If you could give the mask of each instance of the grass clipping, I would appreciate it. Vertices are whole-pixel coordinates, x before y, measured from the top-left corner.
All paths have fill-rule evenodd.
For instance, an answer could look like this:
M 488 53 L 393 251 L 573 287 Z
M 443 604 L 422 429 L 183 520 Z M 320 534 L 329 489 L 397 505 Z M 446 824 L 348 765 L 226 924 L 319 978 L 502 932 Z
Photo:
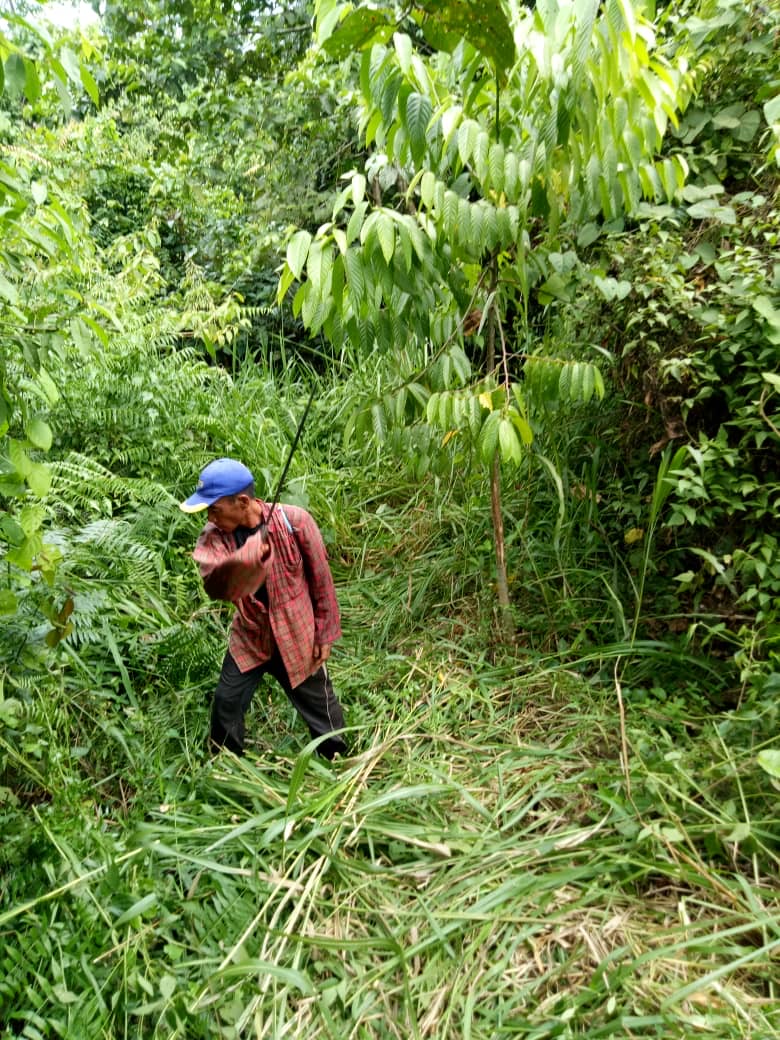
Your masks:
M 666 792 L 645 815 L 624 797 L 617 736 L 603 733 L 603 715 L 588 719 L 559 692 L 524 690 L 474 702 L 457 676 L 438 674 L 422 698 L 375 731 L 357 736 L 365 750 L 332 767 L 305 752 L 297 758 L 223 756 L 206 770 L 210 803 L 165 805 L 143 828 L 148 870 L 175 874 L 181 897 L 169 905 L 176 922 L 166 948 L 170 961 L 153 972 L 171 980 L 159 998 L 142 1005 L 150 1035 L 355 1038 L 627 1036 L 775 1036 L 778 1023 L 774 986 L 780 940 L 777 894 L 759 874 L 757 855 L 743 862 L 705 858 L 708 802 Z M 633 778 L 635 797 L 658 787 L 638 761 Z M 156 933 L 166 926 L 157 906 Z
M 770 1039 L 780 1030 L 776 983 L 780 947 L 775 796 L 749 753 L 730 750 L 726 723 L 704 719 L 695 738 L 674 737 L 645 711 L 621 725 L 611 695 L 562 672 L 535 680 L 501 668 L 441 666 L 398 656 L 341 669 L 354 756 L 326 764 L 309 748 L 291 754 L 301 729 L 288 730 L 279 706 L 254 709 L 249 732 L 266 741 L 240 760 L 230 756 L 171 764 L 165 803 L 139 790 L 133 817 L 122 828 L 83 818 L 74 831 L 64 816 L 35 811 L 49 848 L 60 858 L 47 864 L 52 890 L 0 913 L 0 1019 L 15 1035 L 116 1038 L 372 1038 L 621 1037 Z

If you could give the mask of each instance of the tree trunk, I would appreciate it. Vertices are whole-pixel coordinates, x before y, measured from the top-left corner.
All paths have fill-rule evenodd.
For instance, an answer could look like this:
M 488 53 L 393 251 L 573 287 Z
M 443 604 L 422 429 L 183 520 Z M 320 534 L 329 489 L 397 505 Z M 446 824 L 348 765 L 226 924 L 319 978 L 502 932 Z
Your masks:
M 491 466 L 491 504 L 496 564 L 496 578 L 499 613 L 500 635 L 504 643 L 514 642 L 514 623 L 509 600 L 504 530 L 501 495 L 501 476 L 499 455 L 497 451 Z M 497 319 L 495 299 L 495 292 L 498 280 L 498 270 L 497 257 L 491 258 L 489 294 L 490 306 L 486 322 L 486 337 L 487 369 L 491 374 L 495 367 L 495 346 Z

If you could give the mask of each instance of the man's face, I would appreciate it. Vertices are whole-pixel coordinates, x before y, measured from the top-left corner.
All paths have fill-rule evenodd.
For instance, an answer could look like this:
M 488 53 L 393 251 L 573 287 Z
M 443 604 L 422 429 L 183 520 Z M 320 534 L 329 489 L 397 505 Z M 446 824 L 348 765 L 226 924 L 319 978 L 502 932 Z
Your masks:
M 232 496 L 226 496 L 219 499 L 210 506 L 207 511 L 208 520 L 225 533 L 232 533 L 239 526 L 246 526 L 248 519 L 249 496 L 243 494 Z

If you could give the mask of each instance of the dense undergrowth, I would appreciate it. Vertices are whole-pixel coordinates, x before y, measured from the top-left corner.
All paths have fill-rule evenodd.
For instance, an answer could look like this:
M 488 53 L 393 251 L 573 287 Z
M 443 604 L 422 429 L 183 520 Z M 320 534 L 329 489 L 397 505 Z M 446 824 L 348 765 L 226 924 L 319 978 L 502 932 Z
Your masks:
M 749 756 L 730 749 L 741 722 L 701 720 L 695 742 L 630 719 L 623 747 L 609 703 L 575 676 L 518 677 L 515 667 L 491 666 L 455 649 L 437 659 L 381 654 L 336 658 L 356 754 L 333 767 L 322 765 L 288 728 L 289 711 L 262 696 L 253 709 L 254 747 L 244 760 L 203 760 L 199 736 L 206 719 L 195 690 L 149 715 L 147 729 L 157 733 L 155 750 L 132 741 L 121 770 L 128 786 L 136 776 L 143 790 L 127 789 L 125 810 L 94 793 L 68 813 L 60 797 L 36 808 L 36 868 L 23 871 L 2 926 L 15 936 L 4 945 L 1 991 L 7 1024 L 14 1034 L 74 1036 L 626 1036 L 774 1036 L 777 1028 L 776 959 L 780 939 L 773 885 L 777 864 L 770 809 Z M 162 753 L 171 738 L 180 746 L 176 756 Z
M 117 393 L 127 426 L 142 430 L 143 409 L 126 412 L 169 368 L 171 355 L 147 345 L 136 356 L 75 369 L 70 377 L 85 406 L 54 470 L 59 519 L 54 542 L 68 548 L 56 587 L 74 603 L 72 615 L 30 628 L 37 589 L 14 625 L 3 628 L 6 661 L 2 707 L 3 801 L 2 1018 L 7 1036 L 295 1037 L 691 1036 L 771 1037 L 777 1031 L 778 863 L 776 792 L 755 759 L 776 727 L 776 708 L 766 701 L 718 716 L 708 703 L 706 669 L 691 672 L 680 694 L 662 690 L 662 675 L 682 665 L 662 643 L 590 642 L 569 655 L 537 632 L 504 649 L 493 640 L 484 520 L 463 505 L 463 492 L 480 474 L 414 486 L 382 464 L 352 466 L 322 416 L 337 414 L 342 387 L 323 384 L 288 490 L 317 515 L 329 543 L 346 626 L 332 669 L 347 711 L 351 756 L 326 766 L 313 755 L 289 706 L 271 686 L 259 690 L 248 722 L 253 742 L 245 760 L 206 757 L 208 697 L 224 646 L 227 612 L 206 602 L 187 555 L 197 526 L 174 505 L 216 447 L 246 458 L 270 488 L 306 389 L 248 369 L 235 381 L 192 357 L 179 356 L 166 401 L 189 448 L 182 452 L 158 419 L 151 434 L 101 446 L 93 435 Z M 547 592 L 551 620 L 557 580 L 533 554 L 539 533 L 522 550 Z M 43 637 L 60 623 L 74 630 L 46 651 Z M 132 387 L 115 378 L 117 363 L 136 373 Z
M 389 354 L 302 340 L 289 312 L 269 309 L 284 241 L 275 201 L 286 184 L 285 220 L 325 220 L 355 140 L 345 132 L 351 100 L 307 61 L 288 80 L 211 82 L 195 73 L 169 97 L 170 73 L 196 39 L 172 34 L 159 67 L 134 68 L 128 40 L 107 66 L 102 108 L 66 122 L 42 101 L 0 111 L 0 136 L 14 148 L 1 180 L 0 245 L 19 290 L 0 282 L 0 547 L 0 1037 L 47 1038 L 481 1038 L 703 1037 L 766 1040 L 779 1034 L 778 606 L 777 493 L 777 181 L 757 107 L 778 83 L 771 41 L 776 12 L 742 22 L 736 4 L 669 5 L 697 37 L 706 74 L 669 147 L 691 167 L 691 183 L 675 206 L 653 206 L 595 240 L 563 242 L 558 299 L 534 304 L 531 327 L 553 354 L 598 350 L 609 391 L 604 401 L 532 404 L 533 445 L 500 477 L 514 640 L 501 639 L 488 473 L 468 445 L 421 422 L 395 429 L 370 409 L 431 356 L 408 345 Z M 331 764 L 319 761 L 291 707 L 271 684 L 258 690 L 248 721 L 249 753 L 241 760 L 206 755 L 209 697 L 224 652 L 229 610 L 206 600 L 190 556 L 199 523 L 176 508 L 204 464 L 217 455 L 239 456 L 254 470 L 260 495 L 271 495 L 312 385 L 318 391 L 282 497 L 312 511 L 327 542 L 343 615 L 344 638 L 333 651 L 333 675 L 346 711 L 350 755 Z M 461 346 L 476 364 L 485 342 L 475 336 Z

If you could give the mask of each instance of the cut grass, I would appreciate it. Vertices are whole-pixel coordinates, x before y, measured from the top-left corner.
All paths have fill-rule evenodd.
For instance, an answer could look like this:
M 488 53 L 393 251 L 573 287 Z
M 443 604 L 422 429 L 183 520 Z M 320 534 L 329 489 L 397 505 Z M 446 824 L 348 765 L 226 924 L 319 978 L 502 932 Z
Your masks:
M 65 972 L 40 958 L 35 1013 L 43 1023 L 55 1014 L 56 993 L 72 995 L 57 1011 L 65 1035 L 179 1037 L 487 1038 L 500 1037 L 772 1037 L 780 1024 L 774 987 L 780 943 L 776 858 L 768 845 L 745 856 L 723 837 L 727 823 L 706 776 L 696 780 L 698 746 L 682 747 L 665 773 L 663 747 L 649 765 L 639 751 L 630 758 L 633 802 L 626 797 L 618 755 L 620 741 L 603 706 L 575 676 L 518 679 L 511 670 L 420 658 L 376 658 L 361 675 L 340 671 L 352 711 L 354 756 L 331 765 L 314 758 L 310 748 L 291 756 L 261 748 L 240 761 L 225 755 L 179 779 L 179 793 L 163 804 L 147 802 L 145 818 L 127 838 L 128 859 L 82 875 L 84 882 L 15 918 L 28 958 L 43 934 L 59 928 L 71 933 Z M 710 779 L 745 770 L 730 752 L 710 764 Z M 11 995 L 6 953 L 5 1008 L 16 1016 L 25 991 Z M 84 903 L 95 908 L 78 957 L 75 937 L 85 926 Z M 285 719 L 272 705 L 264 724 L 285 728 Z M 74 871 L 62 860 L 60 880 Z

